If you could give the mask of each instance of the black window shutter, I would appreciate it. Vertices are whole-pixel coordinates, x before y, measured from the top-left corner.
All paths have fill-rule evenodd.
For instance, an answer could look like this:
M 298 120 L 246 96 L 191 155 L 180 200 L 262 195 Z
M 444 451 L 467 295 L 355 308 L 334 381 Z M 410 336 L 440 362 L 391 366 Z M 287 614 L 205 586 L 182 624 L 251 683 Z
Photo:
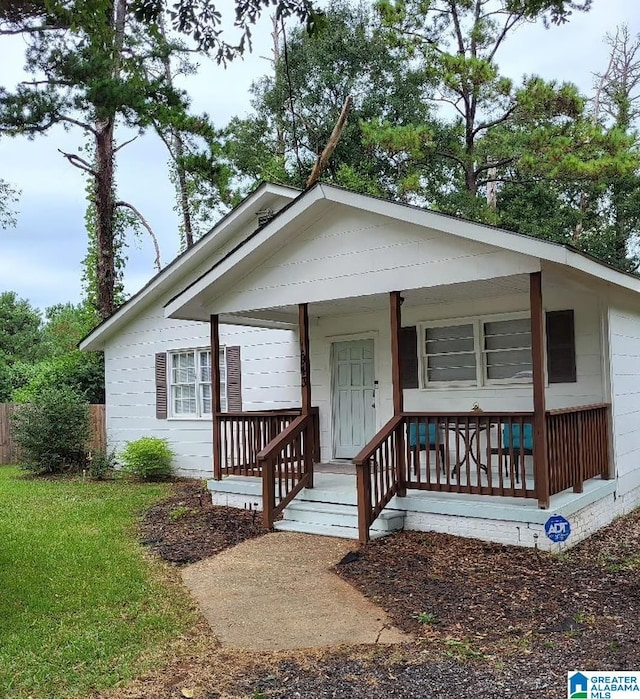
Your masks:
M 155 378 L 156 400 L 156 419 L 167 419 L 167 403 L 168 399 L 167 392 L 167 356 L 165 352 L 155 354 Z
M 241 361 L 240 346 L 228 346 L 226 350 L 227 408 L 228 412 L 242 412 L 241 374 Z
M 548 383 L 573 383 L 577 382 L 576 366 L 574 315 L 574 310 L 563 310 L 546 312 L 547 367 Z
M 400 349 L 399 347 L 402 381 L 402 389 L 419 388 L 418 367 L 417 342 L 417 331 L 416 326 L 401 327 L 400 338 Z

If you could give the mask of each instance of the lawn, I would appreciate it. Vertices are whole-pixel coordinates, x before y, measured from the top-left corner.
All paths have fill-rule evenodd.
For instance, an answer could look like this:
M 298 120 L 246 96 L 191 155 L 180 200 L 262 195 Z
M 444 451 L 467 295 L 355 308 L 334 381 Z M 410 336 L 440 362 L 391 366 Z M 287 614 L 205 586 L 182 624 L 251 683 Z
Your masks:
M 168 494 L 171 487 L 165 484 L 135 484 L 122 481 L 96 482 L 77 480 L 33 478 L 14 467 L 0 467 L 0 698 L 15 699 L 65 698 L 84 695 L 126 681 L 154 664 L 168 640 L 184 631 L 197 618 L 188 597 L 179 585 L 173 584 L 165 566 L 147 555 L 136 539 L 136 523 L 142 511 Z

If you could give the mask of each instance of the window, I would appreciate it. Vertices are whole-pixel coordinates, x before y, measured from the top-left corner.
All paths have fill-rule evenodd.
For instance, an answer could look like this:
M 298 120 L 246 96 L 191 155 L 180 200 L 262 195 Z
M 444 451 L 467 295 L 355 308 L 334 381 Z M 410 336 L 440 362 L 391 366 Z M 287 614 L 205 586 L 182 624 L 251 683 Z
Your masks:
M 175 417 L 187 416 L 198 417 L 212 413 L 211 366 L 211 352 L 207 348 L 197 350 L 183 350 L 170 353 L 169 377 L 171 404 L 171 414 Z M 221 347 L 219 359 L 220 364 L 221 406 L 222 410 L 226 410 L 226 371 L 225 350 Z
M 474 324 L 468 324 L 425 328 L 425 351 L 424 372 L 426 383 L 457 382 L 476 382 L 477 370 L 474 330 Z
M 521 315 L 495 318 L 469 319 L 455 323 L 436 323 L 423 325 L 422 362 L 422 382 L 425 387 L 443 385 L 478 386 L 487 384 L 530 382 L 532 377 L 531 336 L 530 319 Z
M 488 381 L 499 380 L 532 379 L 531 330 L 531 322 L 529 317 L 504 320 L 495 320 L 482 323 L 483 337 L 483 347 L 485 376 Z

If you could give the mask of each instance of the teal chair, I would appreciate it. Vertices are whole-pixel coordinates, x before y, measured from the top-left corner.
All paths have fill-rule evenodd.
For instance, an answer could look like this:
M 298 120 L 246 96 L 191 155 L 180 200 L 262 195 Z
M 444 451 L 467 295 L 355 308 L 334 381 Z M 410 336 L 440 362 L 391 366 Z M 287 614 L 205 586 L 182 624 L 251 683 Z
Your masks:
M 516 478 L 516 482 L 519 482 L 519 462 L 520 454 L 529 455 L 533 455 L 533 426 L 529 423 L 521 424 L 503 424 L 502 439 L 503 450 L 507 451 L 509 455 L 512 455 Z
M 422 422 L 409 422 L 409 432 L 408 434 L 409 446 L 413 448 L 417 446 L 420 450 L 430 448 L 436 449 L 437 424 L 433 423 L 428 423 Z M 445 472 L 445 447 L 441 440 L 438 446 L 443 472 Z

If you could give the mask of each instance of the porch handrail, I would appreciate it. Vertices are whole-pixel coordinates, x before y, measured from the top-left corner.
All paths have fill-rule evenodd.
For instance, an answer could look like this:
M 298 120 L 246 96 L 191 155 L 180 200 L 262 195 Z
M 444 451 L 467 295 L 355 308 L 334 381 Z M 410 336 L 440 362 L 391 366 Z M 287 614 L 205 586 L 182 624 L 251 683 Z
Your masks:
M 317 413 L 310 413 L 297 417 L 256 456 L 262 478 L 263 522 L 266 528 L 271 529 L 276 518 L 301 490 L 306 487 L 313 487 L 313 463 L 315 450 Z
M 363 545 L 369 540 L 369 529 L 375 519 L 402 487 L 404 479 L 398 466 L 404 451 L 396 440 L 396 444 L 386 445 L 394 434 L 400 432 L 404 422 L 404 415 L 396 415 L 390 419 L 365 447 L 352 459 L 356 467 L 359 539 Z M 371 461 L 377 452 L 380 458 L 375 463 Z
M 214 463 L 219 465 L 218 471 L 214 471 L 214 477 L 218 480 L 225 475 L 238 475 L 252 477 L 261 477 L 261 472 L 257 456 L 260 451 L 264 449 L 301 414 L 301 408 L 292 408 L 249 411 L 217 412 L 214 417 L 217 428 L 217 438 L 214 442 Z M 312 415 L 314 428 L 313 435 L 313 459 L 319 462 L 319 412 L 317 407 L 311 407 L 310 414 Z
M 611 403 L 595 403 L 593 404 L 589 404 L 578 406 L 573 406 L 564 408 L 552 409 L 546 411 L 546 415 L 556 415 L 576 413 L 582 412 L 590 410 L 600 409 L 607 408 L 607 409 L 611 407 Z

